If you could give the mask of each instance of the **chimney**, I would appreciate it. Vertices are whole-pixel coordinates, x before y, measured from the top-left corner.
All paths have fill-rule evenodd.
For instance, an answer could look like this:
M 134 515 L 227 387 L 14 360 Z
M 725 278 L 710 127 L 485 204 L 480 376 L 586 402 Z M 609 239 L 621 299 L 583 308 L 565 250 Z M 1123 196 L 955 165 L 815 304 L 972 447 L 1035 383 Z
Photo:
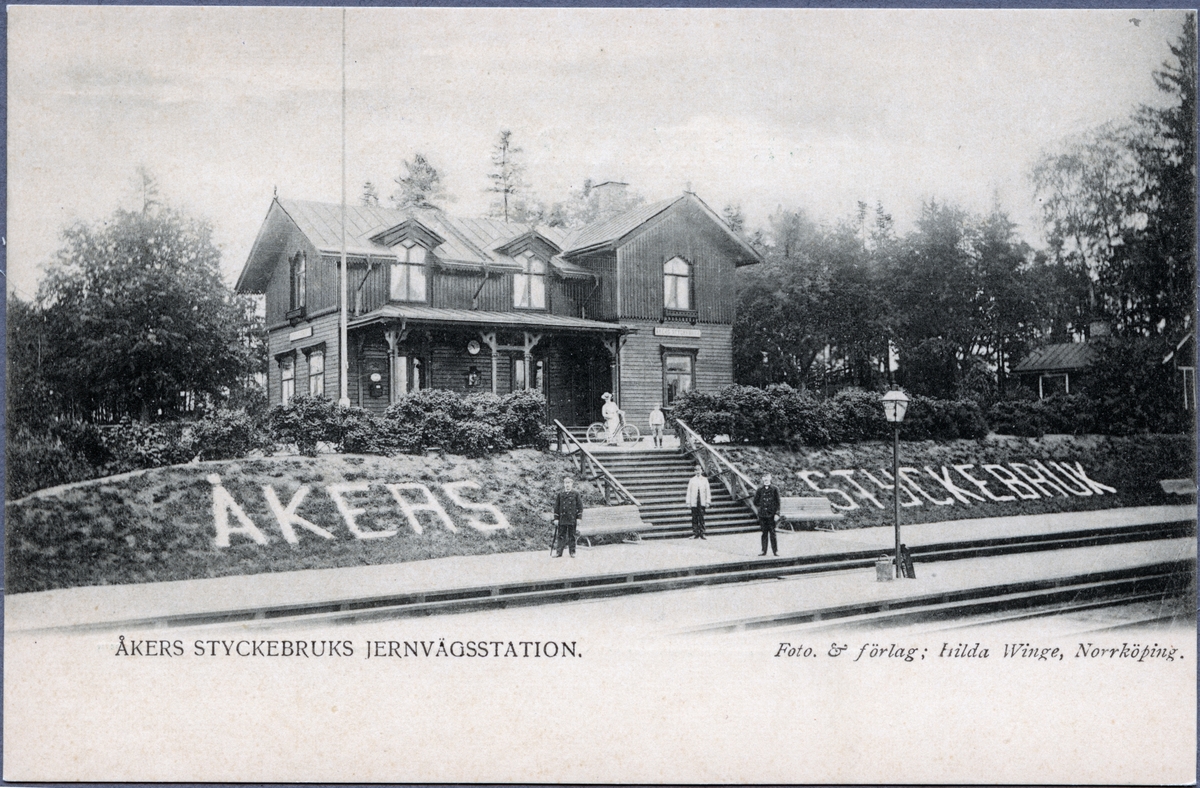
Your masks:
M 1108 336 L 1112 333 L 1108 322 L 1103 320 L 1092 320 L 1089 325 L 1089 339 L 1095 339 Z
M 613 181 L 606 181 L 592 187 L 592 191 L 596 194 L 598 211 L 601 219 L 605 219 L 618 213 L 624 208 L 627 198 L 628 183 Z

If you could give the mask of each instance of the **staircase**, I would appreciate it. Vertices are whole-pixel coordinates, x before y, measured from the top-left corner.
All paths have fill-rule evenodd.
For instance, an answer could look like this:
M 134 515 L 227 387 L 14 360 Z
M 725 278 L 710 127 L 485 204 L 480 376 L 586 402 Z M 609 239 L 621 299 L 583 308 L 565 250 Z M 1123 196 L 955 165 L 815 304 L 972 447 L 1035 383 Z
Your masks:
M 597 458 L 641 503 L 640 514 L 653 528 L 642 533 L 644 538 L 691 536 L 691 515 L 685 501 L 688 482 L 694 473 L 695 463 L 687 456 L 677 451 L 660 449 L 632 449 L 600 453 Z M 711 479 L 712 502 L 706 512 L 706 531 L 723 533 L 757 531 L 757 523 L 751 510 L 743 503 L 734 500 L 719 480 Z

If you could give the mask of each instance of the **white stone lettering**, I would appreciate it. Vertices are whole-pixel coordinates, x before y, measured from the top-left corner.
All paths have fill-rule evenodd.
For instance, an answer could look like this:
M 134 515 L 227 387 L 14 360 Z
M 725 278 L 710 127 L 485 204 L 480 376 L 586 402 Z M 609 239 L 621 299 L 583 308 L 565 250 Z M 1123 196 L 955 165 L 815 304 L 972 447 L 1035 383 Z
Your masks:
M 923 505 L 922 501 L 918 499 L 909 486 L 904 485 L 904 478 L 902 473 L 899 487 L 909 499 L 901 501 L 901 507 L 910 507 Z M 868 472 L 864 470 L 863 473 L 886 490 L 894 490 L 893 483 L 884 483 L 877 480 Z M 893 475 L 888 471 L 881 469 L 881 474 L 894 483 Z
M 449 516 L 427 487 L 419 483 L 386 484 L 386 486 L 404 513 L 409 523 L 418 535 L 424 532 L 416 513 L 420 511 L 429 511 L 434 513 L 448 530 L 456 533 L 458 530 Z M 409 500 L 401 493 L 406 490 L 421 491 L 425 501 L 415 503 Z
M 1073 479 L 1086 485 L 1092 489 L 1098 495 L 1102 495 L 1106 493 L 1115 494 L 1118 490 L 1095 481 L 1091 479 L 1087 476 L 1080 463 L 1076 462 L 1074 468 L 1064 462 L 1055 462 L 1055 466 L 1059 468 L 1066 474 L 1073 477 Z
M 234 534 L 240 534 L 249 538 L 259 545 L 268 544 L 268 539 L 257 527 L 223 485 L 218 474 L 210 474 L 207 478 L 213 488 L 213 517 L 215 528 L 215 546 L 222 548 L 230 546 L 230 537 Z M 232 512 L 240 524 L 238 527 L 230 527 L 228 514 Z
M 369 491 L 369 482 L 357 482 L 355 483 L 344 483 L 329 485 L 326 489 L 342 516 L 348 530 L 358 539 L 365 540 L 391 537 L 397 535 L 398 529 L 375 531 L 361 529 L 357 522 L 357 516 L 366 513 L 366 509 L 352 507 L 344 496 L 350 493 Z
M 987 487 L 987 482 L 976 478 L 970 475 L 967 471 L 976 466 L 968 464 L 962 465 L 954 465 L 955 470 L 961 475 L 981 490 L 990 500 L 1000 502 L 1017 500 L 1014 496 L 1004 495 L 996 495 Z
M 971 498 L 979 502 L 984 502 L 984 498 L 977 494 L 959 487 L 952 481 L 949 471 L 945 466 L 940 466 L 940 474 L 928 466 L 924 466 L 925 471 L 934 479 L 938 482 L 958 500 L 963 503 L 969 505 Z
M 1085 497 L 1093 495 L 1093 491 L 1086 485 L 1080 485 L 1078 489 L 1074 488 L 1066 481 L 1070 476 L 1059 471 L 1060 476 L 1056 476 L 1049 468 L 1038 460 L 1034 460 L 1032 464 L 1042 473 L 1063 489 L 1076 496 Z
M 885 509 L 884 505 L 869 491 L 864 488 L 852 477 L 855 471 L 852 469 L 831 470 L 829 476 L 839 476 L 845 478 L 848 483 L 854 488 L 854 492 L 860 497 L 871 502 L 879 509 Z
M 798 476 L 815 491 L 828 495 L 838 495 L 848 503 L 844 504 L 840 504 L 830 501 L 830 506 L 835 509 L 848 511 L 860 508 L 858 503 L 843 491 L 835 488 L 822 488 L 815 484 L 810 477 L 814 476 L 820 478 L 825 476 L 822 472 L 806 470 L 797 472 Z
M 939 500 L 932 497 L 909 476 L 909 473 L 915 474 L 919 476 L 920 471 L 912 467 L 899 467 L 898 472 L 903 482 L 915 489 L 920 495 L 928 500 L 935 505 L 942 506 L 954 504 L 954 499 L 950 498 Z
M 467 518 L 467 525 L 482 533 L 489 535 L 497 531 L 511 528 L 509 522 L 503 513 L 494 505 L 487 503 L 470 501 L 461 495 L 460 490 L 467 489 L 478 490 L 483 488 L 477 482 L 467 480 L 441 484 L 442 489 L 448 498 L 456 505 L 467 510 L 488 513 L 494 522 L 489 523 L 472 516 Z
M 1047 498 L 1053 498 L 1055 491 L 1065 497 L 1071 497 L 1068 493 L 1058 485 L 1052 482 L 1039 471 L 1027 464 L 1014 462 L 1010 462 L 1008 466 L 1021 476 Z
M 314 534 L 326 539 L 334 539 L 333 534 L 321 527 L 298 515 L 296 511 L 310 490 L 309 486 L 304 484 L 297 489 L 286 508 L 281 503 L 272 485 L 262 485 L 263 493 L 268 505 L 275 517 L 284 539 L 290 544 L 299 544 L 299 539 L 293 526 L 297 525 L 306 529 Z
M 980 466 L 1016 494 L 1020 498 L 1028 500 L 1037 499 L 1041 497 L 1036 490 L 1016 477 L 1013 472 L 1001 465 L 995 464 L 985 464 Z

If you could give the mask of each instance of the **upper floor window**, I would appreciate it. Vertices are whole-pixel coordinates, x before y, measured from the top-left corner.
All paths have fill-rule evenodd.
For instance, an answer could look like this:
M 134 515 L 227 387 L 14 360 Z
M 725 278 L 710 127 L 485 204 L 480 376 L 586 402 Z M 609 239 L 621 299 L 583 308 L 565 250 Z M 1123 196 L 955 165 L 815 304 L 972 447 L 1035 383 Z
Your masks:
M 306 257 L 304 251 L 299 251 L 290 259 L 290 310 L 302 309 L 305 305 L 306 291 Z
M 426 252 L 425 248 L 410 241 L 406 241 L 394 249 L 397 255 L 397 261 L 391 265 L 390 299 L 394 301 L 426 301 Z
M 518 261 L 522 268 L 522 272 L 514 275 L 514 307 L 533 309 L 546 309 L 545 277 L 546 271 L 546 262 L 527 251 Z
M 665 263 L 663 268 L 664 274 L 664 308 L 674 310 L 692 310 L 690 295 L 690 265 L 681 258 L 675 257 Z

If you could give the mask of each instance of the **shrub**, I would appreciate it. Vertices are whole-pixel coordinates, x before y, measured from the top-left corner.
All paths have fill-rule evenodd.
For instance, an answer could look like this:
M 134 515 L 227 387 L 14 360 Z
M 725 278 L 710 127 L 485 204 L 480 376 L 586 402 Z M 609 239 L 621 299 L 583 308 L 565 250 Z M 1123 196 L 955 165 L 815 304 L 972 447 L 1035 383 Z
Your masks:
M 1019 400 L 1003 400 L 994 404 L 988 411 L 988 422 L 992 430 L 998 433 L 1026 437 L 1040 437 L 1046 433 L 1046 420 L 1044 410 L 1037 401 Z
M 1090 396 L 1080 394 L 1050 396 L 1039 403 L 1043 416 L 1047 432 L 1080 435 L 1094 432 L 1097 421 L 1097 403 Z
M 391 431 L 383 419 L 375 416 L 360 408 L 338 408 L 337 417 L 337 441 L 339 451 L 346 453 L 375 454 L 388 454 L 394 447 Z
M 50 436 L 59 442 L 68 451 L 83 458 L 85 462 L 95 466 L 103 465 L 113 459 L 113 452 L 106 443 L 103 431 L 96 425 L 90 422 L 60 421 L 50 426 Z
M 340 440 L 339 430 L 340 418 L 337 412 L 337 405 L 327 398 L 302 395 L 294 398 L 287 404 L 273 406 L 268 413 L 268 423 L 272 435 L 278 442 L 295 444 L 299 452 L 306 456 L 316 456 L 318 442 L 336 442 Z
M 253 449 L 260 447 L 266 442 L 260 426 L 255 423 L 245 411 L 218 410 L 205 416 L 194 425 L 192 451 L 199 454 L 205 460 L 231 459 L 243 457 Z
M 828 444 L 833 438 L 834 413 L 829 404 L 806 392 L 798 391 L 786 385 L 770 386 L 766 392 L 774 398 L 773 408 L 769 411 L 764 409 L 764 416 L 770 419 L 777 419 L 779 429 L 764 429 L 759 438 L 765 443 L 787 443 L 819 446 Z
M 546 437 L 544 429 L 546 418 L 546 399 L 537 391 L 518 391 L 505 396 L 502 401 L 504 434 L 513 446 L 529 446 L 542 450 L 548 447 L 550 442 Z
M 100 467 L 93 464 L 81 453 L 73 450 L 52 434 L 42 432 L 34 433 L 21 430 L 10 433 L 5 447 L 6 463 L 6 482 L 5 497 L 10 500 L 20 498 L 36 490 L 104 475 Z
M 101 428 L 106 446 L 113 456 L 108 472 L 113 473 L 185 463 L 195 456 L 190 443 L 183 440 L 183 426 L 181 422 L 146 423 L 136 422 L 123 422 Z
M 839 392 L 831 399 L 831 439 L 838 442 L 855 442 L 867 440 L 882 440 L 890 437 L 891 431 L 885 417 L 880 394 L 849 387 Z
M 505 451 L 513 446 L 506 436 L 503 426 L 472 420 L 455 423 L 452 438 L 448 447 L 451 452 L 473 458 L 481 457 L 489 453 Z

